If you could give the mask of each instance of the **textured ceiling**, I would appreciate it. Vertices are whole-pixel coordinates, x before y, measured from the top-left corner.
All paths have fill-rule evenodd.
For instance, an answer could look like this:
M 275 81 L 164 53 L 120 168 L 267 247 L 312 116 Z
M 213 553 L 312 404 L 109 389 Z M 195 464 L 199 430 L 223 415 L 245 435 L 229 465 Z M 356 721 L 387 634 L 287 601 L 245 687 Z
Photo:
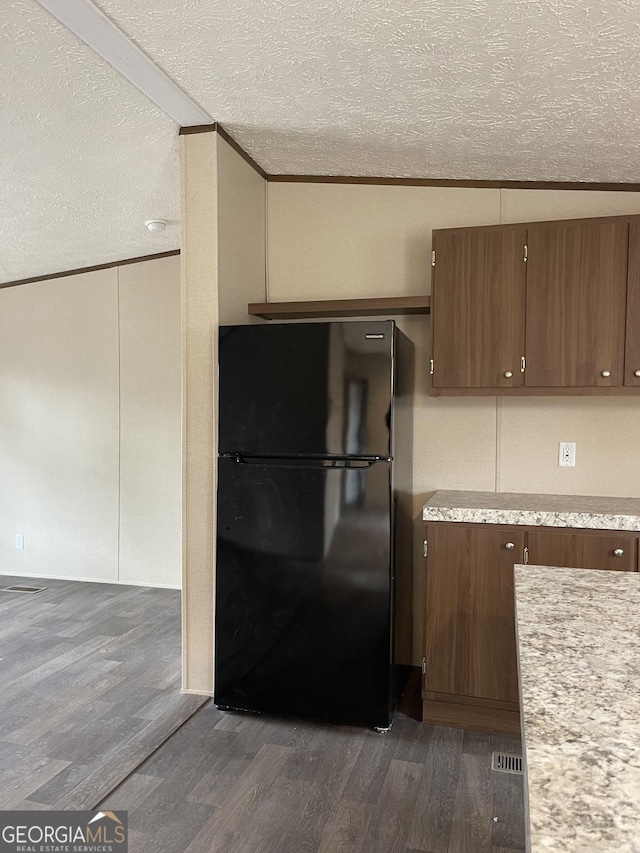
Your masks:
M 4 81 L 0 111 L 0 281 L 14 280 L 174 249 L 179 247 L 179 181 L 175 123 L 31 0 L 13 0 L 0 4 L 0 72 Z M 151 235 L 144 226 L 145 219 L 161 217 L 177 222 L 160 235 Z
M 268 172 L 489 179 L 640 182 L 640 4 L 635 0 L 283 0 L 98 0 L 98 5 L 215 120 L 220 121 Z M 148 218 L 178 219 L 177 127 L 163 113 L 31 0 L 6 0 L 0 6 L 0 72 L 4 81 L 0 143 L 0 282 L 177 248 L 179 239 L 177 223 L 161 235 L 149 235 L 142 222 Z
M 636 0 L 312 0 L 154 0 L 153 4 L 133 3 L 129 0 L 98 0 L 100 6 L 215 119 L 227 127 L 268 172 L 492 179 L 519 179 L 635 182 L 640 180 L 640 3 Z

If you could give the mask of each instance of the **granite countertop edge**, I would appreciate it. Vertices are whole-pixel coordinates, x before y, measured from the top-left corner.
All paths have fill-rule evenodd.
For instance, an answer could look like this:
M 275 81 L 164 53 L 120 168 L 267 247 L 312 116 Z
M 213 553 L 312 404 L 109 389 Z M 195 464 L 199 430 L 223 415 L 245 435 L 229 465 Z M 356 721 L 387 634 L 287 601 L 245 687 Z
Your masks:
M 640 499 L 584 496 L 448 491 L 441 490 L 435 493 L 423 507 L 423 520 L 468 523 L 540 526 L 629 531 L 640 531 Z

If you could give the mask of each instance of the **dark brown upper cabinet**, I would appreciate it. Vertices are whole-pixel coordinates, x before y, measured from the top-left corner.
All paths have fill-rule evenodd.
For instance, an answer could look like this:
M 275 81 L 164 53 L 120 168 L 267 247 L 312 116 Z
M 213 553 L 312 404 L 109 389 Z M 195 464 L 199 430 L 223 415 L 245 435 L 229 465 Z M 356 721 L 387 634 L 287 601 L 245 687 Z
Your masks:
M 432 395 L 636 394 L 640 391 L 640 216 L 613 217 L 433 231 L 432 309 Z
M 525 387 L 610 387 L 623 385 L 628 233 L 628 222 L 586 223 L 564 225 L 530 226 L 528 230 L 528 254 L 526 288 L 526 362 Z
M 630 223 L 627 302 L 624 386 L 640 387 L 640 222 Z
M 524 351 L 525 248 L 527 232 L 520 227 L 509 229 L 468 229 L 434 235 L 433 247 L 437 256 L 432 294 L 433 338 L 434 388 L 480 388 L 516 388 L 522 384 L 521 364 Z

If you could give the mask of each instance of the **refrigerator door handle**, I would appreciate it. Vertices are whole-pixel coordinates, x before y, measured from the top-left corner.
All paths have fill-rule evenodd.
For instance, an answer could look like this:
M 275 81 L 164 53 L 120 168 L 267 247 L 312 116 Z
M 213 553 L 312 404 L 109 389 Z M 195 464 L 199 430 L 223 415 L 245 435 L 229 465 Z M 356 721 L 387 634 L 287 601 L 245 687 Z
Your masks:
M 322 460 L 322 468 L 357 469 L 370 468 L 380 460 L 376 459 L 370 460 L 356 459 L 354 460 Z
M 318 469 L 367 469 L 372 467 L 378 462 L 383 461 L 387 462 L 392 460 L 383 457 L 347 459 L 343 458 L 322 458 L 316 459 L 302 458 L 298 459 L 294 458 L 247 456 L 239 454 L 221 454 L 222 458 L 233 459 L 237 464 L 250 465 L 258 465 L 264 467 L 284 467 Z

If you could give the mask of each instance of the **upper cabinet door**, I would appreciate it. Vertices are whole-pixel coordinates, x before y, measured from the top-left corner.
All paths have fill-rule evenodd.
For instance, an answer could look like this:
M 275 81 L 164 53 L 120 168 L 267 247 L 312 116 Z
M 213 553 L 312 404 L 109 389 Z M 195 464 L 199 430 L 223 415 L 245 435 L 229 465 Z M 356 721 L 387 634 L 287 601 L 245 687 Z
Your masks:
M 627 268 L 628 222 L 585 222 L 581 223 L 529 226 L 526 313 L 526 364 L 525 385 L 529 387 L 610 387 L 623 385 L 623 369 Z
M 629 243 L 629 255 L 628 278 L 626 336 L 625 363 L 624 384 L 630 386 L 640 386 L 640 223 L 634 222 L 630 224 Z
M 524 354 L 524 317 L 526 264 L 524 258 L 527 230 L 520 227 L 507 230 L 467 230 L 438 233 L 434 235 L 433 247 L 436 253 L 432 298 L 433 344 L 433 388 L 514 388 L 522 385 L 521 359 Z
M 432 297 L 434 388 L 516 388 L 522 384 L 521 361 L 524 351 L 524 299 L 526 266 L 524 262 L 524 247 L 527 240 L 527 229 L 516 228 L 507 230 L 470 230 L 445 232 L 434 235 L 433 247 L 436 253 Z

